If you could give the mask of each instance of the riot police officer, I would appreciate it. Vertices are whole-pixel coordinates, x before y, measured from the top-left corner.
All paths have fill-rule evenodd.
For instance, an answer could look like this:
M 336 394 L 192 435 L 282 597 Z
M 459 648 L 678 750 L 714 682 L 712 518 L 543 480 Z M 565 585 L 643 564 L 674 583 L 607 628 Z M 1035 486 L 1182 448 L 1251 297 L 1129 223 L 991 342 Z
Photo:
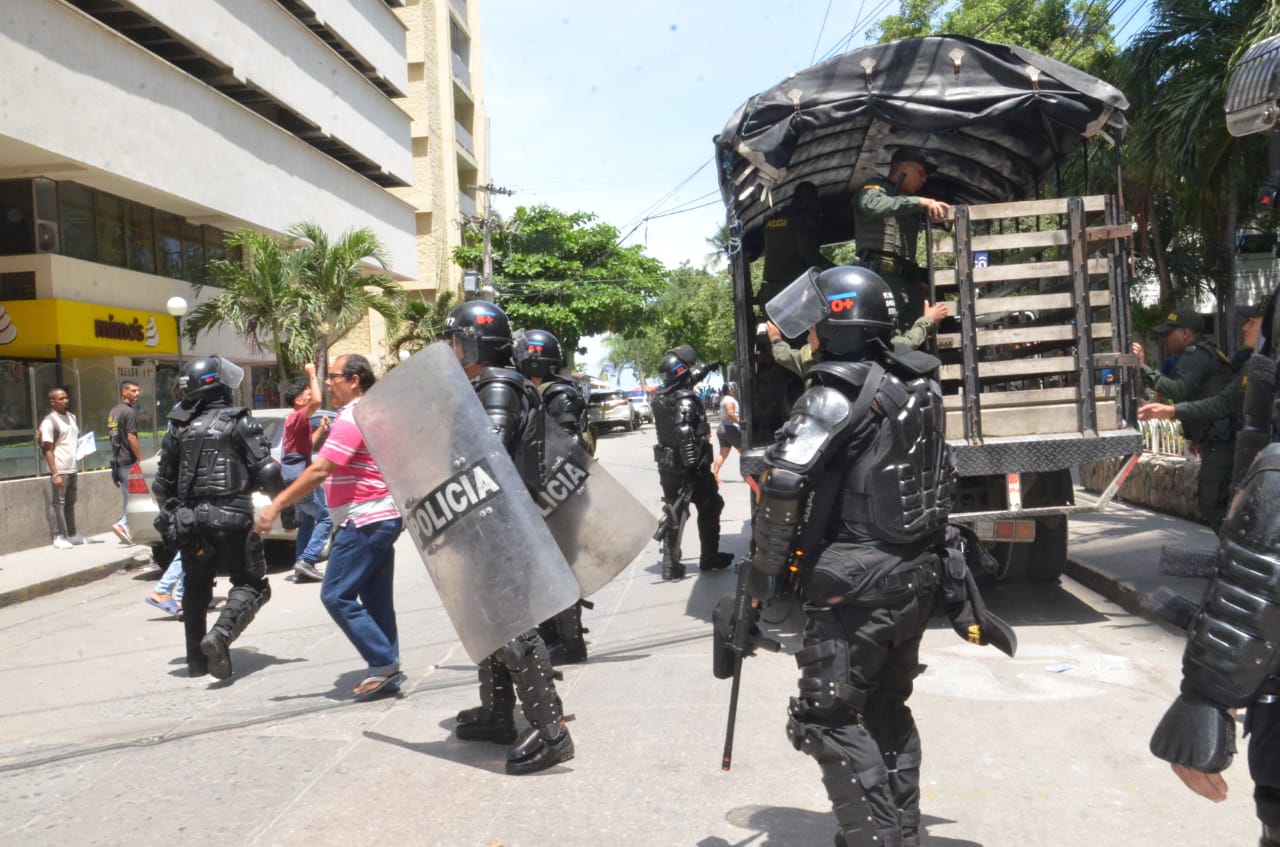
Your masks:
M 531 629 L 504 645 L 480 664 L 478 673 L 482 705 L 458 713 L 455 734 L 459 739 L 497 742 L 510 745 L 505 771 L 510 774 L 525 774 L 543 770 L 574 757 L 574 743 L 565 725 L 563 708 L 554 683 L 554 674 L 546 645 L 537 629 Z M 449 314 L 442 335 L 464 367 L 494 429 L 531 492 L 540 491 L 545 483 L 545 438 L 546 417 L 537 387 L 511 367 L 513 339 L 506 312 L 490 301 L 475 300 L 455 307 Z M 530 728 L 517 737 L 513 710 L 518 696 Z
M 184 616 L 187 664 L 191 677 L 208 673 L 220 680 L 232 674 L 229 647 L 270 598 L 263 542 L 253 530 L 252 491 L 262 490 L 273 496 L 283 488 L 283 480 L 261 427 L 246 408 L 231 406 L 232 392 L 243 379 L 243 370 L 228 360 L 215 356 L 187 362 L 178 379 L 179 406 L 169 413 L 170 428 L 163 440 L 153 491 L 162 508 L 155 522 L 168 547 L 180 551 L 185 571 Z M 220 569 L 228 574 L 232 585 L 226 604 L 212 628 L 206 632 L 206 610 L 212 597 L 214 579 Z
M 699 566 L 703 571 L 726 568 L 732 561 L 732 554 L 719 552 L 720 518 L 724 504 L 711 469 L 713 458 L 710 440 L 710 429 L 703 403 L 693 389 L 709 369 L 696 366 L 696 353 L 690 345 L 683 345 L 667 352 L 659 363 L 659 375 L 663 383 L 651 401 L 656 432 L 655 459 L 663 492 L 665 532 L 662 543 L 662 578 L 668 580 L 682 579 L 686 572 L 680 560 L 680 534 L 691 502 L 698 510 L 697 522 L 701 551 Z
M 808 387 L 765 457 L 767 465 L 753 522 L 753 582 L 768 586 L 793 564 L 800 568 L 805 613 L 804 646 L 795 656 L 801 671 L 799 696 L 791 700 L 787 733 L 794 746 L 817 759 L 840 829 L 835 842 L 846 845 L 918 845 L 921 744 L 908 702 L 917 673 L 919 648 L 943 575 L 940 554 L 956 484 L 945 433 L 942 397 L 931 376 L 939 363 L 933 356 L 889 343 L 895 332 L 894 296 L 882 278 L 864 267 L 839 267 L 802 276 L 767 305 L 769 313 L 785 335 L 796 338 L 815 324 L 822 359 L 808 370 Z
M 1183 656 L 1181 693 L 1162 718 L 1150 742 L 1151 753 L 1171 763 L 1176 774 L 1190 789 L 1211 800 L 1222 801 L 1228 794 L 1223 774 L 1236 753 L 1234 709 L 1246 708 L 1245 731 L 1249 735 L 1248 766 L 1254 781 L 1255 808 L 1263 830 L 1260 847 L 1280 847 L 1280 639 L 1280 552 L 1275 544 L 1280 526 L 1280 423 L 1275 414 L 1277 361 L 1280 357 L 1280 329 L 1273 295 L 1263 317 L 1257 352 L 1248 361 L 1242 426 L 1234 459 L 1239 489 L 1222 526 L 1216 571 L 1191 626 Z
M 586 405 L 582 394 L 573 383 L 560 375 L 566 360 L 560 340 L 547 330 L 534 329 L 517 332 L 513 340 L 513 357 L 516 369 L 537 387 L 548 418 L 573 438 L 581 440 L 585 427 Z M 539 630 L 547 644 L 552 664 L 573 664 L 587 661 L 587 650 L 584 635 L 587 631 L 582 625 L 582 611 L 585 601 L 580 599 L 573 606 L 540 625 Z

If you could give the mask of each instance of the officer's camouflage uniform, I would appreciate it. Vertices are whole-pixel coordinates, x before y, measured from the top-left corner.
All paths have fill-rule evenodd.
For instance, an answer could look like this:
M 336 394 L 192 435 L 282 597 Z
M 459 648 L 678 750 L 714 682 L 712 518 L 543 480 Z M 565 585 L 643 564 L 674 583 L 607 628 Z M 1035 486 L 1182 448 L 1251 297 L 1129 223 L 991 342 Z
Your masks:
M 935 323 L 923 314 L 923 272 L 915 263 L 916 247 L 922 219 L 922 202 L 919 196 L 899 195 L 892 192 L 892 183 L 887 177 L 877 176 L 868 181 L 859 189 L 854 202 L 855 232 L 859 257 L 888 283 L 896 301 L 899 335 L 893 340 L 914 349 L 924 344 Z
M 1175 418 L 1182 423 L 1185 436 L 1201 448 L 1201 465 L 1197 489 L 1198 505 L 1202 521 L 1216 530 L 1226 515 L 1232 471 L 1234 437 L 1243 402 L 1243 373 L 1233 374 L 1229 360 L 1208 337 L 1200 336 L 1184 350 L 1172 377 L 1165 377 L 1148 365 L 1141 366 L 1146 383 L 1174 403 Z

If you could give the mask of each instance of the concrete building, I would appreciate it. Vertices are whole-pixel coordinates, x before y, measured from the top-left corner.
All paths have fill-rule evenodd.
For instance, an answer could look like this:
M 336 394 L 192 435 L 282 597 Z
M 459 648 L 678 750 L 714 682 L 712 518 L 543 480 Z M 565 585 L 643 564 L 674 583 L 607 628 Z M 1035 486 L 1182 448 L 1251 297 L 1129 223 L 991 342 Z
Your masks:
M 461 227 L 465 216 L 488 213 L 488 196 L 476 188 L 487 183 L 489 178 L 478 0 L 422 0 L 408 3 L 396 13 L 407 29 L 408 79 L 407 97 L 402 103 L 412 119 L 413 185 L 394 192 L 416 208 L 417 258 L 416 282 L 405 284 L 429 301 L 442 291 L 462 292 L 462 270 L 450 260 L 451 251 L 461 243 Z
M 168 299 L 180 295 L 193 307 L 217 290 L 193 291 L 208 261 L 224 256 L 223 233 L 241 226 L 278 234 L 297 221 L 311 220 L 335 235 L 354 227 L 369 227 L 383 240 L 395 275 L 409 282 L 418 274 L 415 209 L 400 192 L 415 178 L 409 116 L 400 105 L 411 84 L 398 0 L 15 0 L 0 5 L 0 65 L 6 82 L 0 104 L 0 479 L 33 474 L 32 427 L 45 411 L 45 394 L 51 385 L 70 385 L 83 428 L 104 436 L 85 469 L 106 466 L 105 419 L 122 376 L 137 377 L 145 389 L 139 412 L 146 450 L 154 448 L 179 352 L 175 321 L 165 309 Z M 233 331 L 202 336 L 187 356 L 220 352 L 247 366 L 243 403 L 278 405 L 270 385 L 271 354 L 247 348 Z

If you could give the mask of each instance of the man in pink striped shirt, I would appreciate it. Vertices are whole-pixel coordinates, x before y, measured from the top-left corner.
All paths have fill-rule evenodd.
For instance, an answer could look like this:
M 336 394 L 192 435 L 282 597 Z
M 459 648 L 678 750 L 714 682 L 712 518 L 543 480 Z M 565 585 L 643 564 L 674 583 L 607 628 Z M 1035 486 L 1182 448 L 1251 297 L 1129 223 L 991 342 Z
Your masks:
M 352 410 L 376 380 L 369 362 L 364 356 L 350 354 L 336 358 L 326 379 L 332 403 L 340 409 L 324 445 L 307 469 L 260 514 L 254 523 L 261 533 L 268 530 L 280 511 L 306 496 L 327 480 L 326 496 L 335 529 L 321 589 L 321 601 L 369 666 L 366 677 L 352 692 L 359 699 L 397 691 L 405 676 L 400 670 L 398 638 L 393 599 L 394 543 L 403 529 L 402 518 L 355 422 Z

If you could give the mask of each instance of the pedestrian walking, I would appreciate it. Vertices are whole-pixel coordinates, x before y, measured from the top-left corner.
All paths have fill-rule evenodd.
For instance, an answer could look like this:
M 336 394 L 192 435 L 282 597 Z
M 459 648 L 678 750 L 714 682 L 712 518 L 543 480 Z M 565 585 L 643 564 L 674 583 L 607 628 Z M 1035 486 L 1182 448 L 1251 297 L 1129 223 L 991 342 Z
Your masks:
M 75 415 L 69 411 L 69 396 L 63 388 L 53 388 L 47 393 L 50 411 L 41 421 L 38 431 L 41 451 L 51 475 L 53 520 L 55 531 L 53 546 L 64 550 L 78 544 L 86 543 L 87 539 L 77 532 L 75 510 L 77 500 L 78 466 L 76 451 L 79 435 L 79 426 Z
M 171 426 L 162 443 L 153 491 L 162 509 L 155 523 L 169 548 L 180 552 L 184 571 L 184 626 L 188 673 L 193 677 L 208 673 L 221 680 L 233 674 L 229 647 L 271 597 L 262 538 L 253 531 L 252 491 L 278 492 L 284 484 L 261 425 L 246 408 L 231 406 L 232 393 L 243 380 L 243 370 L 226 359 L 214 356 L 195 359 L 184 366 L 178 381 L 180 404 L 167 415 Z M 227 572 L 232 586 L 226 604 L 214 625 L 208 629 L 206 617 L 217 572 Z
M 394 601 L 395 542 L 404 527 L 401 515 L 354 419 L 354 409 L 376 380 L 368 359 L 355 353 L 336 357 L 326 379 L 331 400 L 340 410 L 320 451 L 305 470 L 259 514 L 254 524 L 259 533 L 267 532 L 280 511 L 296 503 L 327 482 L 326 498 L 335 530 L 320 592 L 322 604 L 367 664 L 365 676 L 352 692 L 358 700 L 398 691 L 406 676 L 402 673 Z
M 146 603 L 179 620 L 183 619 L 182 605 L 184 594 L 185 573 L 182 564 L 181 552 L 175 554 L 164 574 L 145 599 Z
M 138 437 L 136 407 L 141 389 L 136 381 L 125 379 L 119 384 L 120 402 L 109 411 L 107 424 L 112 452 L 110 466 L 112 481 L 121 491 L 121 517 L 111 528 L 122 543 L 132 546 L 133 542 L 128 526 L 127 504 L 129 498 L 128 479 L 134 465 L 144 458 Z
M 321 407 L 321 393 L 314 363 L 308 362 L 304 367 L 307 377 L 306 383 L 296 382 L 285 388 L 285 402 L 293 408 L 285 423 L 282 444 L 282 472 L 286 483 L 293 483 L 311 463 L 316 443 L 324 437 L 329 425 L 328 418 L 322 417 L 319 426 L 313 429 L 310 419 Z M 319 581 L 323 578 L 316 566 L 328 540 L 332 525 L 323 486 L 317 486 L 312 492 L 293 505 L 300 518 L 295 545 L 295 581 Z
M 719 473 L 721 468 L 733 449 L 741 450 L 742 437 L 738 407 L 738 390 L 735 382 L 726 383 L 720 405 L 721 421 L 716 431 L 716 435 L 719 446 L 719 454 L 712 467 L 712 473 L 717 484 L 721 483 Z

